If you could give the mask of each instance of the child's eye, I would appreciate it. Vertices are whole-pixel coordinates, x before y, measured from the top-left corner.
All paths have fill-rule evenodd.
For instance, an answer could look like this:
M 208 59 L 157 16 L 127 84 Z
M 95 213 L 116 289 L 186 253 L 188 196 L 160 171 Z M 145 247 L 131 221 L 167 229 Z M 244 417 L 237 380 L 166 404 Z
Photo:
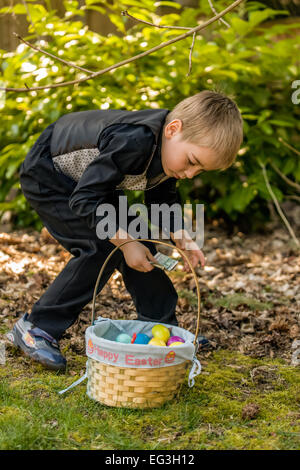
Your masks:
M 195 166 L 197 164 L 193 163 L 189 158 L 188 161 L 192 166 Z

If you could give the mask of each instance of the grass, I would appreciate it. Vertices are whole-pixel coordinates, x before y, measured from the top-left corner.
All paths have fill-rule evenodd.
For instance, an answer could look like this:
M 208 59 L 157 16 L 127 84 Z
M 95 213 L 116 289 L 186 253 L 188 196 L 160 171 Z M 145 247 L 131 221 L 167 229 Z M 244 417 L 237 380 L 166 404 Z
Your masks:
M 77 375 L 50 372 L 14 351 L 14 358 L 9 358 L 6 365 L 0 367 L 0 449 L 55 449 L 146 450 L 213 449 L 288 450 L 300 448 L 300 374 L 295 368 L 288 366 L 281 360 L 261 360 L 226 351 L 218 351 L 209 357 L 201 375 L 197 377 L 195 386 L 189 389 L 186 382 L 178 398 L 166 404 L 162 408 L 149 410 L 137 410 L 110 408 L 88 398 L 86 394 L 86 381 L 61 397 L 57 392 L 76 380 L 85 367 L 86 357 L 68 356 L 69 370 L 76 371 Z M 255 403 L 258 407 L 258 414 L 246 417 L 243 412 L 245 405 Z

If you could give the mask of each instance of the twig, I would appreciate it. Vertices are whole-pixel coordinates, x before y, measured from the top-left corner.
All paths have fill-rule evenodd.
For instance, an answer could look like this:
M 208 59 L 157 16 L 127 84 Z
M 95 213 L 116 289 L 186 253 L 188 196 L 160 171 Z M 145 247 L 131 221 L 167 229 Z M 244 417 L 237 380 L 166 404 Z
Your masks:
M 230 11 L 240 4 L 244 0 L 237 0 L 230 5 L 224 10 L 214 17 L 210 19 L 202 24 L 179 36 L 161 44 L 130 58 L 108 67 L 97 72 L 93 73 L 87 77 L 83 77 L 79 79 L 60 83 L 36 87 L 33 87 L 28 90 L 25 88 L 4 88 L 0 87 L 0 90 L 9 91 L 23 92 L 41 90 L 46 89 L 55 88 L 77 84 L 97 77 L 105 73 L 129 63 L 139 59 L 170 45 L 187 37 L 203 29 L 209 25 L 216 21 Z
M 82 67 L 76 65 L 72 63 L 58 57 L 30 43 L 22 38 L 21 36 L 14 32 L 13 35 L 15 35 L 18 39 L 31 48 L 46 55 L 71 67 L 73 67 L 85 72 L 92 74 L 93 72 L 89 70 Z
M 192 67 L 192 55 L 195 41 L 196 33 L 193 34 L 193 39 L 192 44 L 190 48 L 189 61 L 189 69 L 187 74 L 185 75 L 188 77 L 190 75 Z
M 157 28 L 166 29 L 180 29 L 189 30 L 193 29 L 191 27 L 171 26 L 156 25 L 156 24 L 143 20 L 137 18 L 130 14 L 129 14 L 127 10 L 123 11 L 121 11 L 121 16 L 126 16 L 138 22 L 152 26 Z M 192 55 L 195 42 L 196 33 L 193 34 L 193 39 L 189 55 L 189 69 L 187 74 L 186 75 L 187 78 L 190 75 L 192 67 Z M 218 14 L 213 5 L 211 0 L 208 0 L 210 6 L 212 10 L 216 15 Z M 226 25 L 230 29 L 230 25 L 225 21 L 221 18 L 220 17 L 219 21 Z
M 175 26 L 169 26 L 157 25 L 153 23 L 137 18 L 130 14 L 129 14 L 127 10 L 124 10 L 120 12 L 122 16 L 126 16 L 138 22 L 149 25 L 150 26 L 162 29 L 172 29 L 189 30 L 193 29 L 191 27 Z
M 208 2 L 210 6 L 212 11 L 216 14 L 217 14 L 217 12 L 213 5 L 212 0 L 208 0 Z M 230 28 L 230 26 L 224 19 L 220 18 L 219 21 L 220 22 L 224 24 L 229 28 Z
M 152 26 L 157 28 L 168 29 L 179 29 L 190 30 L 193 28 L 189 27 L 171 26 L 167 26 L 157 25 L 153 23 L 143 20 L 137 18 L 129 14 L 127 10 L 121 12 L 121 16 L 126 16 L 138 22 Z M 192 54 L 194 46 L 196 34 L 195 32 L 193 35 L 192 47 L 191 45 L 189 56 L 189 69 L 187 74 L 186 75 L 187 78 L 190 75 L 192 67 Z
M 35 26 L 32 19 L 28 6 L 25 0 L 22 0 L 22 2 L 26 10 L 28 18 L 32 26 L 33 30 L 35 33 L 39 41 L 41 40 L 41 39 L 37 32 L 36 31 Z
M 300 196 L 294 195 L 286 195 L 285 198 L 288 199 L 292 199 L 298 201 L 296 202 L 300 202 Z
M 272 167 L 281 178 L 288 184 L 294 188 L 299 192 L 300 192 L 300 185 L 290 179 L 280 171 L 278 167 L 273 163 L 272 162 L 270 163 Z
M 296 236 L 291 226 L 283 212 L 275 195 L 270 185 L 266 171 L 265 165 L 259 160 L 258 160 L 262 170 L 265 181 L 266 186 L 272 198 L 278 212 L 283 221 L 287 228 L 293 240 L 297 246 L 300 246 L 300 243 L 296 237 Z
M 296 149 L 286 142 L 280 137 L 277 139 L 284 145 L 295 153 L 299 156 L 300 156 L 300 152 Z

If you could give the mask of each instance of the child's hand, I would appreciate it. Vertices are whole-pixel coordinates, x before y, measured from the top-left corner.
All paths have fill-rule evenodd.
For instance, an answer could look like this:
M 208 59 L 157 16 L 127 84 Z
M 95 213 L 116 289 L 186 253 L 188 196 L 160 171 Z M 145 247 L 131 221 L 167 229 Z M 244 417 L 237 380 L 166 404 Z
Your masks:
M 157 262 L 156 257 L 155 259 L 150 250 L 144 245 L 137 241 L 135 242 L 129 243 L 123 246 L 121 249 L 124 255 L 125 260 L 128 266 L 141 272 L 148 272 L 155 268 L 149 261 Z
M 200 262 L 202 267 L 206 266 L 205 265 L 205 258 L 203 252 L 199 249 L 197 244 L 192 240 L 190 236 L 186 230 L 181 230 L 175 233 L 177 234 L 180 233 L 180 238 L 173 239 L 177 247 L 184 251 L 190 261 L 193 268 L 196 267 L 200 260 Z M 183 272 L 192 272 L 185 258 L 184 261 L 184 267 Z

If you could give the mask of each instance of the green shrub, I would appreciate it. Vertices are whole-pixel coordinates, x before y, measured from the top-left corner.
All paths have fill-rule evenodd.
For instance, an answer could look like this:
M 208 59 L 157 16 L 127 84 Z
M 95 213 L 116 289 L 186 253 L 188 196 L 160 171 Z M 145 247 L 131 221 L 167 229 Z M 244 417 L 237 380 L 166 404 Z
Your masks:
M 207 218 L 221 217 L 242 225 L 247 229 L 260 227 L 269 217 L 268 202 L 271 198 L 266 188 L 258 159 L 266 164 L 271 185 L 279 201 L 292 194 L 291 189 L 268 163 L 274 164 L 291 179 L 300 181 L 300 162 L 296 155 L 279 141 L 280 137 L 297 148 L 297 130 L 299 133 L 299 105 L 292 104 L 292 84 L 299 76 L 299 41 L 294 32 L 299 23 L 269 25 L 266 20 L 289 13 L 268 8 L 258 2 L 247 2 L 226 16 L 231 28 L 217 22 L 197 35 L 194 47 L 191 76 L 187 77 L 191 36 L 145 57 L 91 80 L 75 85 L 33 92 L 9 92 L 0 94 L 1 125 L 0 130 L 0 213 L 13 208 L 15 226 L 20 227 L 30 225 L 40 228 L 39 218 L 30 208 L 20 190 L 13 201 L 5 201 L 11 188 L 19 188 L 18 170 L 28 151 L 44 128 L 65 113 L 90 109 L 121 108 L 131 110 L 162 107 L 172 109 L 177 102 L 204 89 L 216 89 L 234 96 L 244 118 L 244 142 L 237 161 L 227 172 L 209 172 L 179 183 L 183 201 L 205 203 Z M 59 57 L 92 71 L 96 71 L 135 55 L 182 33 L 180 30 L 160 29 L 139 23 L 126 30 L 127 17 L 121 15 L 121 11 L 127 9 L 138 18 L 163 25 L 195 26 L 199 20 L 212 16 L 207 0 L 199 0 L 199 7 L 179 9 L 180 5 L 174 3 L 172 12 L 158 17 L 156 7 L 171 2 L 155 2 L 151 0 L 100 2 L 109 8 L 109 17 L 118 29 L 118 35 L 103 36 L 91 31 L 83 23 L 86 8 L 101 8 L 98 1 L 86 0 L 85 5 L 79 8 L 77 1 L 64 1 L 66 13 L 64 18 L 59 18 L 55 11 L 40 5 L 28 3 L 32 24 L 26 39 Z M 81 78 L 87 73 L 57 61 L 21 44 L 12 54 L 0 49 L 0 83 L 6 87 L 41 86 Z M 20 2 L 12 8 L 17 15 L 26 13 L 24 4 Z M 141 200 L 141 192 L 128 193 L 131 202 Z M 228 1 L 219 1 L 218 11 L 229 5 Z M 0 14 L 11 11 L 11 7 L 0 8 Z M 44 40 L 38 44 L 37 35 Z

